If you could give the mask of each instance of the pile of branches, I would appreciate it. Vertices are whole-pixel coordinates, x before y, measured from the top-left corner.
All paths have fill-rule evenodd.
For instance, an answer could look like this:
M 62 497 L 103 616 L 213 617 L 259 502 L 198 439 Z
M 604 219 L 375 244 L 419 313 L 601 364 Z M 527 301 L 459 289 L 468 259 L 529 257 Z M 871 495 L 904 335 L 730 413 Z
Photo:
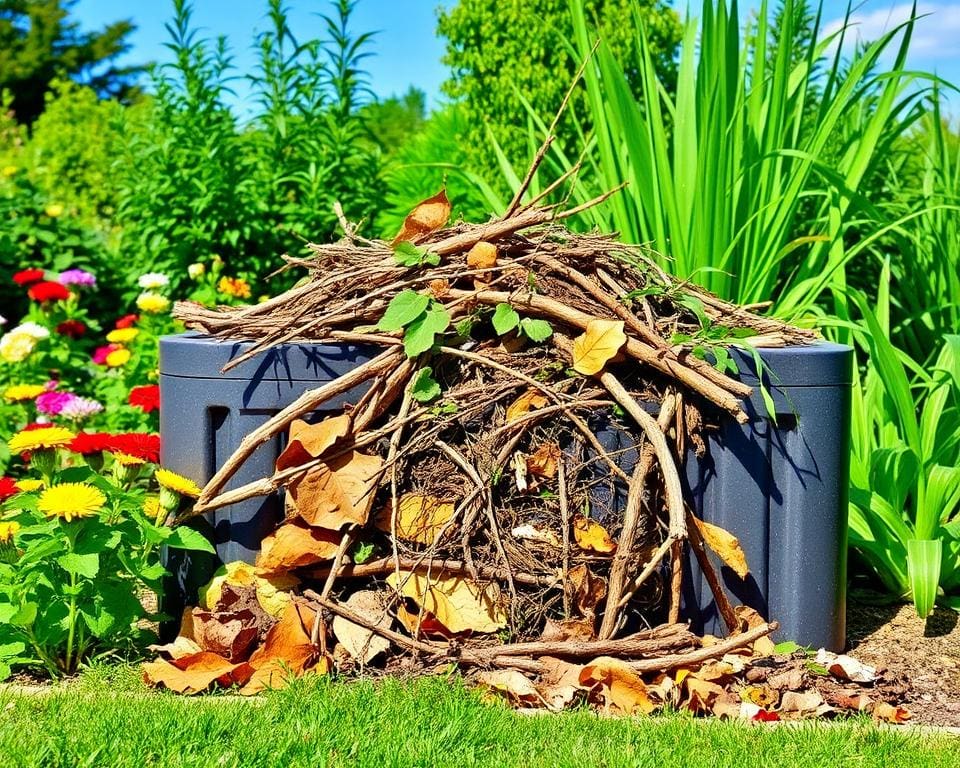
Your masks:
M 259 578 L 291 574 L 311 582 L 294 600 L 312 612 L 311 642 L 339 664 L 364 666 L 380 654 L 387 662 L 434 667 L 451 663 L 536 676 L 548 675 L 548 660 L 618 659 L 638 673 L 701 663 L 739 649 L 750 649 L 778 626 L 730 605 L 707 549 L 740 571 L 746 569 L 736 538 L 696 520 L 685 506 L 681 482 L 682 458 L 703 446 L 703 432 L 724 417 L 746 422 L 744 402 L 752 390 L 726 372 L 726 345 L 738 339 L 756 346 L 805 343 L 814 335 L 722 300 L 661 270 L 643 248 L 622 244 L 612 235 L 573 232 L 562 222 L 605 197 L 570 208 L 543 203 L 556 184 L 521 205 L 536 163 L 504 215 L 485 223 L 449 222 L 450 206 L 443 192 L 419 204 L 393 242 L 368 239 L 340 216 L 345 236 L 334 244 L 310 245 L 311 257 L 286 260 L 310 274 L 291 290 L 255 306 L 212 309 L 180 302 L 174 312 L 188 327 L 219 338 L 252 343 L 228 368 L 285 342 L 348 344 L 366 354 L 366 361 L 339 378 L 309 391 L 246 437 L 204 488 L 190 515 L 204 514 L 239 501 L 286 490 L 286 518 L 266 541 L 256 565 Z M 688 547 L 706 576 L 730 634 L 707 646 L 679 621 L 684 556 Z M 289 441 L 271 476 L 225 491 L 235 472 L 258 447 L 284 434 Z

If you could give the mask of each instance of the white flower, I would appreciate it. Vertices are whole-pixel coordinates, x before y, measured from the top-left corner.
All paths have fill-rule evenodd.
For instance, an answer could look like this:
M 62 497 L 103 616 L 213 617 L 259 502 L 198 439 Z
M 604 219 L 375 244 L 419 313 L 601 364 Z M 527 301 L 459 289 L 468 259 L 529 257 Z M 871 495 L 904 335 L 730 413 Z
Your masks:
M 25 333 L 12 331 L 0 337 L 0 358 L 9 363 L 20 362 L 27 358 L 33 351 L 37 343 L 35 338 Z
M 197 280 L 205 274 L 206 268 L 203 263 L 197 262 L 189 265 L 187 269 L 189 277 L 194 280 Z
M 12 329 L 9 333 L 21 333 L 31 337 L 36 340 L 41 340 L 49 337 L 50 333 L 48 329 L 38 323 L 27 321 Z
M 157 289 L 165 287 L 169 285 L 169 279 L 164 273 L 145 273 L 139 277 L 138 282 L 139 287 L 146 289 Z
M 0 316 L 0 326 L 2 326 L 6 324 L 7 322 L 6 318 L 1 315 Z

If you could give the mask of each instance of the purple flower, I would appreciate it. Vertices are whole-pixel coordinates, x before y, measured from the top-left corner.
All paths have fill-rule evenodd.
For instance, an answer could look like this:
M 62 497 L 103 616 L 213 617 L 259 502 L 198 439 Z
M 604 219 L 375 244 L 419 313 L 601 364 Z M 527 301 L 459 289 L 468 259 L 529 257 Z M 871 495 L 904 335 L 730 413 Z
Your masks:
M 38 412 L 50 415 L 59 415 L 67 405 L 78 399 L 76 395 L 68 392 L 44 392 L 36 398 L 35 402 Z
M 74 398 L 61 407 L 59 415 L 67 419 L 78 420 L 84 419 L 103 411 L 103 405 L 95 400 L 83 397 L 71 396 Z
M 94 274 L 81 269 L 71 269 L 60 273 L 57 280 L 61 285 L 68 286 L 77 286 L 92 287 L 96 285 L 96 278 Z

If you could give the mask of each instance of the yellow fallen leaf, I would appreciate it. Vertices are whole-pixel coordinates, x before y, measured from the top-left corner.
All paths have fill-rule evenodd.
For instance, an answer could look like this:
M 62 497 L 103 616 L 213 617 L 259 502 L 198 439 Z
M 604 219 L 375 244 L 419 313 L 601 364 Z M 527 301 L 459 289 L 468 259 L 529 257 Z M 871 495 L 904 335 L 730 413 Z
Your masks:
M 443 528 L 455 514 L 455 504 L 451 501 L 443 501 L 433 496 L 414 493 L 402 495 L 397 504 L 396 534 L 399 539 L 425 544 L 433 544 Z M 391 532 L 392 505 L 388 504 L 377 516 L 375 522 L 377 528 L 387 533 Z
M 351 451 L 329 461 L 324 461 L 288 486 L 289 498 L 297 514 L 310 525 L 335 530 L 351 523 L 362 525 L 366 523 L 373 503 L 376 489 L 383 463 L 380 457 L 361 453 L 357 451 Z
M 502 669 L 485 671 L 478 674 L 476 678 L 481 685 L 490 690 L 501 694 L 516 703 L 528 705 L 545 702 L 534 684 L 527 677 L 517 670 Z
M 620 349 L 628 340 L 624 332 L 624 321 L 594 319 L 588 323 L 585 332 L 573 340 L 573 355 L 572 366 L 577 372 L 587 375 L 592 375 L 600 372 L 608 362 L 615 357 Z
M 512 403 L 507 407 L 506 414 L 506 422 L 510 423 L 532 411 L 543 407 L 548 403 L 548 399 L 538 390 L 529 388 Z
M 616 550 L 616 544 L 602 525 L 595 520 L 579 515 L 573 518 L 573 530 L 576 543 L 580 548 L 608 555 Z
M 482 633 L 494 632 L 506 626 L 508 617 L 501 603 L 499 586 L 492 582 L 482 586 L 465 577 L 457 576 L 432 575 L 428 578 L 425 572 L 409 572 L 401 571 L 390 573 L 386 580 L 389 585 L 431 613 L 451 632 L 455 633 L 470 630 Z
M 288 444 L 276 461 L 276 467 L 278 471 L 303 464 L 312 459 L 318 458 L 349 433 L 351 425 L 351 417 L 347 414 L 324 419 L 316 424 L 310 424 L 301 420 L 294 420 L 290 427 Z
M 444 188 L 439 193 L 420 202 L 406 218 L 400 231 L 393 241 L 393 245 L 406 241 L 415 243 L 444 226 L 449 218 L 452 209 Z
M 256 588 L 258 602 L 265 611 L 275 617 L 280 617 L 290 600 L 289 590 L 298 585 L 301 581 L 293 575 L 283 573 L 266 575 L 258 574 L 254 566 L 240 561 L 234 561 L 224 565 L 219 569 L 210 582 L 199 591 L 199 605 L 207 610 L 214 610 L 221 597 L 222 588 L 225 583 L 235 586 L 252 586 Z M 193 637 L 185 632 L 186 622 L 181 629 L 181 635 Z
M 702 520 L 693 516 L 698 530 L 705 543 L 729 567 L 743 580 L 749 573 L 749 568 L 747 564 L 745 555 L 738 539 L 725 529 Z
M 246 683 L 253 673 L 253 669 L 249 663 L 233 663 L 215 653 L 201 652 L 175 658 L 170 661 L 161 659 L 143 664 L 143 678 L 145 683 L 165 687 L 175 692 L 190 695 L 202 692 L 216 682 L 225 687 Z
M 613 708 L 625 714 L 641 713 L 650 715 L 656 708 L 656 703 L 649 697 L 647 687 L 637 673 L 624 661 L 610 657 L 599 657 L 583 667 L 579 674 L 579 681 L 582 686 L 590 689 L 599 696 L 607 708 Z
M 389 649 L 390 643 L 386 638 L 339 616 L 334 617 L 332 624 L 333 633 L 352 658 L 363 664 L 369 663 L 372 659 Z M 383 629 L 390 629 L 391 619 L 387 609 L 387 603 L 383 594 L 369 590 L 362 590 L 351 594 L 344 604 L 347 608 Z
M 490 242 L 480 241 L 473 246 L 468 252 L 466 258 L 466 264 L 471 269 L 485 269 L 494 267 L 497 263 L 497 247 Z

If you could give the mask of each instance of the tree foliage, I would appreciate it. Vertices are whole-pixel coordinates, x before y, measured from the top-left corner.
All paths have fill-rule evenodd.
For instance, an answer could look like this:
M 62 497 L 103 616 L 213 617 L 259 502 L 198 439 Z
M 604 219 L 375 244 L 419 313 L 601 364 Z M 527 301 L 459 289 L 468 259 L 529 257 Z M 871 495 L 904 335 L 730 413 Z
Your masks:
M 514 163 L 529 154 L 526 100 L 537 114 L 553 114 L 557 110 L 581 62 L 579 54 L 572 48 L 573 26 L 567 0 L 460 0 L 451 10 L 440 10 L 437 32 L 448 40 L 444 61 L 451 69 L 451 76 L 442 87 L 449 96 L 465 103 L 468 129 L 467 137 L 474 158 L 488 168 L 496 165 L 485 128 L 489 128 Z M 642 24 L 663 81 L 670 87 L 675 75 L 674 53 L 682 32 L 677 15 L 663 0 L 588 0 L 586 6 L 598 32 L 618 60 L 625 63 L 635 93 L 639 91 L 637 22 Z M 560 141 L 570 149 L 577 144 L 576 132 L 571 123 L 561 125 Z M 572 113 L 585 113 L 583 95 L 575 96 Z
M 78 22 L 69 18 L 69 13 L 76 0 L 0 0 L 0 90 L 7 90 L 13 95 L 12 108 L 19 123 L 32 123 L 43 110 L 45 96 L 56 77 L 68 77 L 90 86 L 101 95 L 123 97 L 130 96 L 142 67 L 118 66 L 115 59 L 130 49 L 128 38 L 136 27 L 128 20 L 115 22 L 98 31 L 83 31 Z

